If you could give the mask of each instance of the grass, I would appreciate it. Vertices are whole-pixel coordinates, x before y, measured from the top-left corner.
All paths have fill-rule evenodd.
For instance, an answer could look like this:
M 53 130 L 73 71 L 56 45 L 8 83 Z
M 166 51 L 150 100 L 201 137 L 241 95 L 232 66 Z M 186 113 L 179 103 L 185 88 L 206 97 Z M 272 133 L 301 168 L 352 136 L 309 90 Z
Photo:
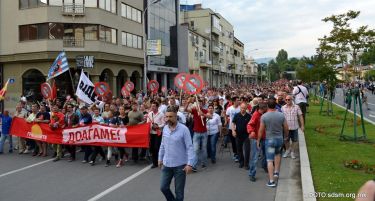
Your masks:
M 358 160 L 366 164 L 375 165 L 375 144 L 367 142 L 341 141 L 339 140 L 341 128 L 344 116 L 344 110 L 334 105 L 333 109 L 334 113 L 333 116 L 327 116 L 319 115 L 320 107 L 318 104 L 311 103 L 308 112 L 305 134 L 313 179 L 316 192 L 325 192 L 327 197 L 329 193 L 356 193 L 360 187 L 366 181 L 375 178 L 375 174 L 371 174 L 367 173 L 363 170 L 354 170 L 344 167 L 343 160 Z M 366 122 L 365 127 L 368 139 L 375 142 L 375 126 Z M 349 120 L 344 131 L 345 134 L 353 133 L 353 115 L 348 113 Z M 347 200 L 354 200 L 348 197 L 340 198 L 325 198 L 319 197 L 318 201 Z M 358 130 L 361 132 L 360 125 Z

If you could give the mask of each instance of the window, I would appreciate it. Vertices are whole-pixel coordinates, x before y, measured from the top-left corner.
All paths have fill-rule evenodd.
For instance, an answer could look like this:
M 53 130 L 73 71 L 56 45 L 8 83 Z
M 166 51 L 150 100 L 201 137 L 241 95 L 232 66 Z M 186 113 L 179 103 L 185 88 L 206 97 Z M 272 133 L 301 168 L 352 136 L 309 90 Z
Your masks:
M 220 31 L 221 31 L 222 26 L 220 25 L 220 21 L 218 17 L 214 16 L 212 16 L 213 20 L 212 18 L 213 22 L 213 26 Z
M 115 29 L 111 29 L 111 34 L 112 38 L 111 43 L 116 44 L 117 44 L 117 30 Z
M 85 0 L 85 7 L 92 7 L 97 8 L 98 7 L 97 3 L 98 4 L 97 0 Z
M 142 37 L 138 36 L 138 49 L 143 49 L 142 44 L 143 44 L 142 41 Z
M 126 14 L 127 12 L 126 17 L 126 18 L 131 19 L 132 9 L 131 11 L 132 7 L 128 6 L 126 6 L 126 11 L 127 9 Z
M 46 24 L 37 24 L 27 25 L 23 25 L 19 27 L 19 40 L 22 41 L 34 40 L 43 39 L 48 39 L 48 24 L 44 23 Z
M 86 25 L 85 28 L 85 40 L 98 40 L 98 25 Z
M 133 43 L 132 38 L 132 34 L 128 33 L 127 34 L 126 38 L 127 36 L 127 45 L 128 47 L 132 47 L 132 41 Z
M 142 23 L 142 13 L 139 9 L 137 12 L 137 20 L 138 18 L 137 22 Z
M 121 37 L 122 45 L 126 46 L 126 33 L 124 32 L 123 31 Z
M 64 27 L 64 25 L 60 23 L 49 23 L 49 39 L 63 39 Z
M 133 48 L 142 49 L 143 47 L 142 48 L 143 43 L 142 42 L 143 38 L 141 37 L 130 33 L 122 32 L 122 45 Z
M 117 0 L 99 0 L 99 8 L 109 11 L 113 13 L 117 13 Z
M 24 9 L 28 8 L 28 4 L 29 6 L 28 1 L 29 0 L 20 0 L 19 3 L 19 7 L 20 9 Z
M 101 41 L 110 43 L 117 44 L 117 30 L 109 27 L 104 26 L 100 26 L 100 30 L 99 37 Z
M 123 3 L 121 3 L 121 16 L 133 21 L 140 23 L 142 23 L 142 12 L 139 10 L 135 8 L 130 6 Z
M 195 60 L 198 60 L 198 51 L 199 53 L 198 47 L 195 47 L 194 50 L 194 56 Z
M 62 0 L 49 0 L 49 5 L 56 6 L 62 6 L 63 2 L 62 4 Z

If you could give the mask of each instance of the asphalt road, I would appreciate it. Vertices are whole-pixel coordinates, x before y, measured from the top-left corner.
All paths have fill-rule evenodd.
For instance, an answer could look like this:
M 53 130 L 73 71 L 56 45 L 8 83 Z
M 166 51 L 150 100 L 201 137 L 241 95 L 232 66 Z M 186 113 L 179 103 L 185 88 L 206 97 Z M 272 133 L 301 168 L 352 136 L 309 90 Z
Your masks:
M 19 155 L 15 153 L 10 154 L 6 152 L 0 156 L 0 200 L 3 201 L 83 201 L 89 200 L 114 201 L 120 200 L 127 201 L 160 201 L 165 200 L 159 189 L 160 173 L 160 169 L 150 169 L 150 165 L 146 161 L 135 164 L 132 162 L 127 162 L 124 167 L 117 168 L 113 165 L 109 167 L 104 167 L 104 161 L 97 163 L 94 167 L 87 164 L 82 164 L 79 160 L 69 163 L 66 158 L 54 163 L 51 158 L 33 157 L 29 154 L 25 155 Z M 277 188 L 266 187 L 267 175 L 261 168 L 258 168 L 257 179 L 255 183 L 249 181 L 247 170 L 238 168 L 238 164 L 233 162 L 228 152 L 219 152 L 217 163 L 213 165 L 210 163 L 207 169 L 188 175 L 185 190 L 185 201 L 274 201 Z M 77 153 L 77 159 L 83 159 L 82 153 Z M 175 189 L 172 183 L 171 189 Z M 4 151 L 8 151 L 6 146 Z M 282 179 L 283 175 L 279 177 Z
M 361 103 L 364 117 L 365 117 L 374 122 L 375 122 L 375 95 L 372 95 L 371 92 L 366 92 L 366 94 L 368 98 L 368 106 L 369 110 L 368 110 L 366 105 Z M 344 104 L 344 99 L 343 90 L 340 88 L 339 87 L 336 91 L 335 99 L 333 101 L 338 104 L 344 107 L 346 107 Z M 360 114 L 359 111 L 359 105 L 357 105 L 357 113 Z M 352 103 L 351 111 L 353 111 L 353 104 L 355 103 Z

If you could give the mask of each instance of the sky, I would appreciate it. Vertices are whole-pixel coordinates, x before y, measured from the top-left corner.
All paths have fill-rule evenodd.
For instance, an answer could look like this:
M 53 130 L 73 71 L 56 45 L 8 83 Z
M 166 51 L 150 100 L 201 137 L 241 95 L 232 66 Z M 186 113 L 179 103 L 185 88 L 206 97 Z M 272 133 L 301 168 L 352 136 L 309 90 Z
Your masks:
M 333 14 L 341 14 L 350 10 L 361 11 L 359 17 L 352 22 L 352 27 L 356 28 L 362 25 L 369 25 L 369 28 L 375 29 L 375 0 L 180 0 L 180 4 L 191 4 L 202 3 L 202 8 L 210 8 L 214 11 L 219 13 L 231 23 L 234 27 L 235 36 L 245 44 L 245 54 L 254 58 L 276 57 L 279 50 L 284 48 L 288 53 L 289 57 L 295 57 L 310 56 L 314 55 L 319 44 L 318 39 L 328 34 L 332 28 L 332 24 L 320 20 Z

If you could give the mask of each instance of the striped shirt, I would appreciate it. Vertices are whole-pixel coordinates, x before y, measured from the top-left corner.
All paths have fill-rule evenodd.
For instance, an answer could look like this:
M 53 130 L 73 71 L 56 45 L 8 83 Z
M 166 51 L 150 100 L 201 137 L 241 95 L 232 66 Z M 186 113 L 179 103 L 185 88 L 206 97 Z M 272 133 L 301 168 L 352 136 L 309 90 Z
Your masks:
M 299 106 L 294 104 L 290 107 L 287 105 L 285 105 L 282 107 L 282 111 L 287 121 L 287 123 L 290 131 L 291 130 L 297 130 L 299 127 L 298 119 L 299 115 L 302 115 L 302 112 Z

